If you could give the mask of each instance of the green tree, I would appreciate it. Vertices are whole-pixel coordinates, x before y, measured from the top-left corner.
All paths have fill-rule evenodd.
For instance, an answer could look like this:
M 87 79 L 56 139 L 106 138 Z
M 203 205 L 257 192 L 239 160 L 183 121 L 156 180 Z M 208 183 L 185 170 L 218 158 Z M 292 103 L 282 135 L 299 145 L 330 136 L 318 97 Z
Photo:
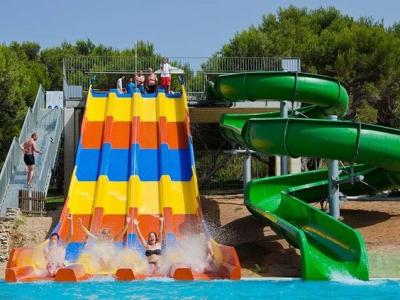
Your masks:
M 0 159 L 3 161 L 7 152 L 13 136 L 18 136 L 19 132 L 27 110 L 27 106 L 24 100 L 29 93 L 30 85 L 30 78 L 26 76 L 28 70 L 27 65 L 20 61 L 16 53 L 4 45 L 0 45 L 0 124 L 3 124 L 0 128 L 0 142 L 2 146 L 0 149 Z
M 40 83 L 47 90 L 63 90 L 63 61 L 64 57 L 79 56 L 89 57 L 98 56 L 108 57 L 104 60 L 99 60 L 99 66 L 94 66 L 100 70 L 114 67 L 112 58 L 132 58 L 137 52 L 139 59 L 139 67 L 144 69 L 150 67 L 156 68 L 163 56 L 155 52 L 154 45 L 144 41 L 137 42 L 133 48 L 118 50 L 101 44 L 95 45 L 89 38 L 72 43 L 65 41 L 59 46 L 42 50 L 38 43 L 28 41 L 20 43 L 12 42 L 8 45 L 0 44 L 0 123 L 8 125 L 0 127 L 0 141 L 2 145 L 0 152 L 0 161 L 3 161 L 13 137 L 18 135 L 28 107 L 32 106 Z M 109 88 L 115 85 L 117 75 L 99 75 L 97 79 L 97 85 L 103 88 Z M 82 66 L 84 71 L 75 72 L 74 76 L 85 80 L 92 76 L 88 71 L 92 66 Z M 133 68 L 133 59 L 130 67 Z
M 361 18 L 357 20 L 343 14 L 335 8 L 322 8 L 314 10 L 290 6 L 286 8 L 280 8 L 276 14 L 269 14 L 264 16 L 260 25 L 251 27 L 243 32 L 238 33 L 224 46 L 218 54 L 224 56 L 230 56 L 249 57 L 253 56 L 280 57 L 284 56 L 301 58 L 303 71 L 322 74 L 335 77 L 343 81 L 349 93 L 351 101 L 348 118 L 365 120 L 365 112 L 373 110 L 377 111 L 375 122 L 398 127 L 400 114 L 398 107 L 400 99 L 399 87 L 400 77 L 399 67 L 400 63 L 400 27 L 398 23 L 389 28 L 385 28 L 382 21 L 376 21 L 370 18 Z M 369 114 L 368 120 L 374 120 L 371 116 L 376 114 Z

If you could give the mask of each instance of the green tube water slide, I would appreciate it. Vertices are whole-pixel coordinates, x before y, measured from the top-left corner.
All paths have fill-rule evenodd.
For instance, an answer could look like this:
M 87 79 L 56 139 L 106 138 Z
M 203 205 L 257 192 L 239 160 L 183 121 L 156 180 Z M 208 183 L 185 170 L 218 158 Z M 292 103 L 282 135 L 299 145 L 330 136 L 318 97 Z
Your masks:
M 340 191 L 346 195 L 371 194 L 400 185 L 400 130 L 353 122 L 322 119 L 329 115 L 343 116 L 347 112 L 348 102 L 348 95 L 345 89 L 338 81 L 328 77 L 303 73 L 279 72 L 258 72 L 219 76 L 214 84 L 215 92 L 219 97 L 232 101 L 267 99 L 303 102 L 310 105 L 301 108 L 293 113 L 296 118 L 280 118 L 278 113 L 246 114 L 227 114 L 221 117 L 220 128 L 224 137 L 253 150 L 270 155 L 286 155 L 292 157 L 304 156 L 309 157 L 341 160 L 352 163 L 350 166 L 341 168 Z M 290 244 L 301 250 L 302 278 L 312 280 L 323 280 L 338 276 L 350 276 L 363 280 L 368 280 L 368 262 L 365 243 L 359 232 L 309 204 L 328 198 L 328 170 L 320 170 L 252 180 L 247 186 L 245 192 L 245 204 L 254 215 L 271 226 L 274 231 L 284 236 Z M 358 177 L 362 181 L 353 181 Z

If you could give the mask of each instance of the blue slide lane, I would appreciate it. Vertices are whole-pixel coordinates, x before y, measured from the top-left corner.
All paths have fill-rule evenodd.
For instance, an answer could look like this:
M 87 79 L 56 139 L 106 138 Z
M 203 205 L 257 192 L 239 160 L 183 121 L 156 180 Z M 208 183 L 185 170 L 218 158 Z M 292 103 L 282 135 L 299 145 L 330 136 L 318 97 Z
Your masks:
M 97 181 L 98 175 L 107 175 L 111 181 L 128 181 L 131 175 L 138 175 L 142 181 L 159 181 L 162 175 L 169 175 L 172 181 L 190 181 L 192 177 L 192 168 L 194 165 L 193 153 L 191 147 L 184 149 L 169 149 L 167 145 L 162 144 L 159 149 L 141 149 L 138 144 L 133 144 L 130 149 L 112 149 L 110 144 L 103 144 L 102 149 L 84 149 L 79 146 L 76 162 L 76 175 L 79 181 Z

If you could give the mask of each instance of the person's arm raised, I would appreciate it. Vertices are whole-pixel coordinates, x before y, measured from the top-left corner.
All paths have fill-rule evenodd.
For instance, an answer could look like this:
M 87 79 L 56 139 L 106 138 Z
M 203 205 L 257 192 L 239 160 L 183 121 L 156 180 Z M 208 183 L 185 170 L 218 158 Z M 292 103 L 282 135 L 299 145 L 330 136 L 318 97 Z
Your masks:
M 63 240 L 63 245 L 66 246 L 69 242 L 70 238 L 73 233 L 73 218 L 71 214 L 67 214 L 69 215 L 65 218 L 67 219 L 69 223 L 67 235 L 64 241 Z
M 137 233 L 138 233 L 139 239 L 144 247 L 147 247 L 148 245 L 141 232 L 139 226 L 139 222 L 136 218 L 135 220 L 134 218 L 133 223 L 135 225 Z
M 160 243 L 163 243 L 164 235 L 164 219 L 161 215 L 159 218 L 160 222 L 160 230 L 159 237 Z
M 126 219 L 126 223 L 123 229 L 113 238 L 115 242 L 121 235 L 123 237 L 128 229 L 131 222 L 131 217 L 127 216 Z
M 84 226 L 81 218 L 79 218 L 78 221 L 78 223 L 81 228 L 85 233 L 88 236 L 94 239 L 98 240 L 98 237 L 92 233 Z

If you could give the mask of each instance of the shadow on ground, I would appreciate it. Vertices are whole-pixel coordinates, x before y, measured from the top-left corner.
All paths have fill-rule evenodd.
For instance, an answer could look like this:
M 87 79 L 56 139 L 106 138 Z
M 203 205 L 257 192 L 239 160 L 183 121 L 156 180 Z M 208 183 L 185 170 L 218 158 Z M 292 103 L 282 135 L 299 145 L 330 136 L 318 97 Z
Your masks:
M 350 226 L 354 228 L 361 228 L 370 226 L 387 221 L 389 218 L 399 215 L 393 215 L 385 212 L 375 211 L 371 211 L 355 209 L 341 209 L 341 215 L 343 218 L 343 222 Z
M 276 236 L 268 236 L 262 241 L 250 242 L 235 246 L 237 251 L 242 268 L 250 271 L 265 277 L 301 277 L 300 258 L 299 251 L 293 248 L 284 247 L 282 241 Z M 243 275 L 247 275 L 245 271 Z

